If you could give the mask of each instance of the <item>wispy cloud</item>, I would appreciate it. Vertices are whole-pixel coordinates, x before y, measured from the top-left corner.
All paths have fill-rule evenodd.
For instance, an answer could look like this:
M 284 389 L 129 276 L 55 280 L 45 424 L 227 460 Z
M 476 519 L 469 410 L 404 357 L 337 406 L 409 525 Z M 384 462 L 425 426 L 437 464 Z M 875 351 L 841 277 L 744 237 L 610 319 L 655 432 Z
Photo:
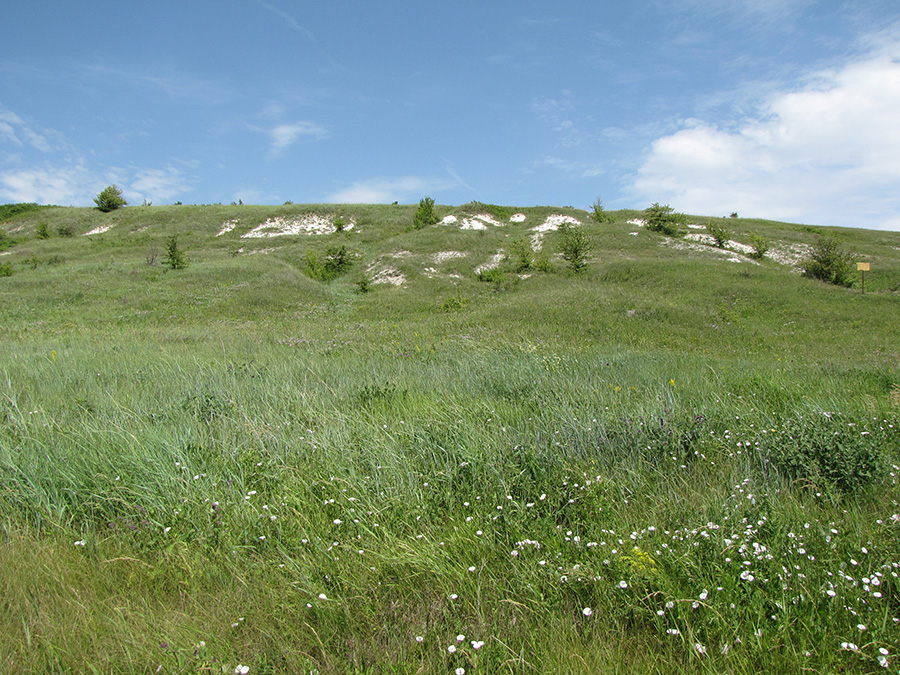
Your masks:
M 258 0 L 258 3 L 267 10 L 282 19 L 289 28 L 302 34 L 311 40 L 315 41 L 315 36 L 311 31 L 300 24 L 295 18 L 285 11 L 270 3 Z
M 59 142 L 59 134 L 51 131 L 36 131 L 12 111 L 0 105 L 0 142 L 4 141 L 20 147 L 26 145 L 30 146 L 42 152 L 49 152 L 53 150 L 54 145 L 47 136 L 54 136 Z
M 304 139 L 315 140 L 321 140 L 327 136 L 327 129 L 313 122 L 305 121 L 298 121 L 291 123 L 278 124 L 269 131 L 271 143 L 270 148 L 270 158 L 279 155 L 292 145 Z
M 900 179 L 900 128 L 895 121 L 900 104 L 900 40 L 895 39 L 863 57 L 835 69 L 816 72 L 799 87 L 775 93 L 748 118 L 734 122 L 725 129 L 709 121 L 688 120 L 679 131 L 655 140 L 633 183 L 634 192 L 648 201 L 670 202 L 680 210 L 708 214 L 732 212 L 826 224 L 900 229 L 900 196 L 895 189 Z

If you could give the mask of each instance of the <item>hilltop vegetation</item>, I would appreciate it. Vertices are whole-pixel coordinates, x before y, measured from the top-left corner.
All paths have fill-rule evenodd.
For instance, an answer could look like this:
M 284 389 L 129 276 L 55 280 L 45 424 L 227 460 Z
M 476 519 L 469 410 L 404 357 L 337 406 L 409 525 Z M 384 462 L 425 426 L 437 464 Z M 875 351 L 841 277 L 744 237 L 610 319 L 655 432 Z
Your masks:
M 0 290 L 0 511 L 4 604 L 0 612 L 0 672 L 167 672 L 334 673 L 869 672 L 898 667 L 900 623 L 900 311 L 900 234 L 741 219 L 686 216 L 668 236 L 642 226 L 643 212 L 489 205 L 444 206 L 423 202 L 435 217 L 415 219 L 421 205 L 145 206 L 119 209 L 0 206 Z M 851 264 L 845 286 L 801 274 L 823 240 L 836 242 Z M 857 260 L 871 263 L 863 296 L 854 270 Z

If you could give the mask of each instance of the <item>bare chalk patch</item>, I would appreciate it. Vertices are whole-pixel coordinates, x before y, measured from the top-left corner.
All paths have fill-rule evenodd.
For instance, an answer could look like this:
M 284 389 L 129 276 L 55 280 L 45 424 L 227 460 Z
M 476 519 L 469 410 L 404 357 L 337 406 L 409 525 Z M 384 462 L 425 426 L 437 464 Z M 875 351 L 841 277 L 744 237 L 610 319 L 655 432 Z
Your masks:
M 230 232 L 236 228 L 239 223 L 239 219 L 233 219 L 224 222 L 220 230 L 216 236 L 221 236 Z
M 526 221 L 526 215 L 523 213 L 515 213 L 510 218 L 510 222 L 516 223 L 520 223 Z
M 455 251 L 441 251 L 443 252 L 438 252 L 432 255 L 432 259 L 435 264 L 441 264 L 449 260 L 459 258 L 465 257 L 469 254 L 465 252 Z
M 574 217 L 559 214 L 555 214 L 547 217 L 543 223 L 532 228 L 532 249 L 539 252 L 542 248 L 542 239 L 547 232 L 558 230 L 561 224 L 567 224 L 579 227 L 582 223 Z
M 647 224 L 646 223 L 645 221 L 641 219 L 632 219 L 627 221 L 628 224 L 637 225 L 635 226 L 643 227 Z
M 502 249 L 501 249 L 486 262 L 475 268 L 475 273 L 478 274 L 482 272 L 498 268 L 506 257 Z
M 113 226 L 113 224 L 105 224 L 107 225 L 102 225 L 95 228 L 85 233 L 83 236 L 88 236 L 97 234 L 101 234 L 110 230 Z
M 385 267 L 375 271 L 375 269 L 370 267 L 368 271 L 372 274 L 370 283 L 375 284 L 385 284 L 397 287 L 405 285 L 406 281 L 406 277 L 401 272 L 394 268 L 390 267 Z
M 262 238 L 305 234 L 314 235 L 330 234 L 337 231 L 333 223 L 333 217 L 314 214 L 307 214 L 299 217 L 275 217 L 267 220 L 242 236 L 242 238 Z M 353 223 L 349 223 L 344 226 L 343 230 L 349 230 L 353 228 Z

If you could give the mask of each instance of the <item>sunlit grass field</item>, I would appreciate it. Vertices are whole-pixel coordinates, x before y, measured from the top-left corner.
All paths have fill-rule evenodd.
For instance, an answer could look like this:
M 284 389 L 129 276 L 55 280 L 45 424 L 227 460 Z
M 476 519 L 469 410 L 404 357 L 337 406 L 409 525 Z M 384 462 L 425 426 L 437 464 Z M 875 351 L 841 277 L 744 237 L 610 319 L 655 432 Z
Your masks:
M 657 235 L 632 222 L 640 212 L 616 212 L 612 222 L 596 223 L 579 209 L 523 208 L 526 220 L 473 230 L 442 224 L 412 229 L 414 206 L 214 206 L 127 207 L 105 215 L 92 209 L 40 208 L 0 222 L 0 264 L 9 263 L 11 275 L 0 278 L 0 673 L 773 673 L 898 672 L 900 658 L 900 235 L 735 219 L 690 218 L 696 232 L 712 221 L 726 225 L 737 243 L 757 232 L 787 256 L 831 233 L 859 260 L 872 263 L 864 294 L 802 277 L 793 266 L 770 256 L 758 261 L 691 240 Z M 509 252 L 554 213 L 578 219 L 594 244 L 585 272 L 572 273 L 557 255 L 558 232 L 543 234 L 544 268 L 515 273 Z M 249 239 L 242 236 L 268 219 L 311 213 L 346 219 L 353 227 L 340 232 Z M 353 255 L 350 270 L 328 283 L 309 277 L 309 251 L 321 257 L 341 245 Z M 186 269 L 167 270 L 164 251 L 173 234 L 189 260 Z M 499 255 L 500 273 L 479 282 L 478 269 Z M 440 215 L 473 211 L 440 206 Z

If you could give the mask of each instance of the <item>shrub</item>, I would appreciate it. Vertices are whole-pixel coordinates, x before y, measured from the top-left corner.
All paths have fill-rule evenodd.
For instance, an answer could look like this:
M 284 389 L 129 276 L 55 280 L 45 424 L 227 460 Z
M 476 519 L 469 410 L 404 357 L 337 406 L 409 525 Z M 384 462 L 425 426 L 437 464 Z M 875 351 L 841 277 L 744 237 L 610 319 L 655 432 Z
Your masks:
M 661 233 L 665 235 L 673 237 L 679 235 L 679 224 L 683 223 L 685 219 L 683 215 L 674 212 L 674 209 L 667 205 L 663 206 L 655 202 L 653 205 L 644 210 L 643 214 L 647 229 L 651 231 Z
M 864 488 L 883 477 L 887 472 L 888 462 L 882 448 L 889 444 L 883 432 L 869 432 L 854 424 L 850 424 L 839 416 L 828 414 L 812 420 L 806 419 L 789 420 L 777 431 L 764 436 L 760 446 L 766 456 L 781 473 L 792 479 L 801 479 L 832 486 L 843 492 L 850 492 Z
M 762 259 L 767 251 L 769 250 L 769 242 L 763 237 L 755 233 L 750 233 L 749 235 L 750 244 L 753 249 L 751 256 L 756 259 Z
M 173 235 L 167 240 L 166 247 L 166 256 L 163 261 L 166 266 L 173 270 L 185 268 L 187 266 L 187 262 L 182 250 L 178 247 L 177 235 Z
M 720 248 L 725 248 L 729 238 L 730 234 L 727 229 L 716 223 L 710 223 L 707 227 L 708 233 L 712 236 L 715 241 L 715 245 Z
M 563 257 L 567 262 L 570 269 L 575 272 L 579 272 L 586 268 L 588 255 L 593 247 L 591 240 L 581 227 L 575 227 L 569 224 L 565 223 L 559 226 L 560 245 L 559 246 Z
M 531 269 L 534 262 L 534 252 L 531 246 L 530 240 L 526 238 L 519 238 L 510 244 L 510 251 L 512 258 L 513 268 L 516 273 L 522 273 Z
M 434 210 L 434 200 L 426 196 L 419 202 L 419 206 L 415 214 L 413 223 L 414 229 L 419 230 L 428 225 L 436 224 L 440 220 Z
M 128 204 L 122 195 L 122 191 L 115 185 L 110 185 L 98 194 L 94 199 L 98 209 L 103 212 L 109 212 Z
M 40 223 L 36 229 L 36 236 L 40 239 L 44 240 L 50 238 L 51 234 L 47 223 Z
M 332 222 L 336 232 L 343 232 L 346 226 L 346 221 L 342 215 L 334 215 Z
M 803 275 L 809 277 L 837 285 L 847 287 L 853 285 L 850 276 L 851 267 L 850 260 L 850 254 L 844 251 L 837 239 L 833 237 L 822 237 L 817 241 L 808 259 L 803 262 Z
M 74 228 L 70 225 L 61 225 L 57 230 L 59 237 L 70 237 L 74 236 Z
M 311 250 L 306 253 L 304 263 L 306 274 L 311 278 L 319 281 L 328 282 L 342 275 L 352 266 L 353 256 L 344 245 L 327 248 L 324 259 L 320 259 L 317 253 Z
M 485 213 L 489 214 L 497 220 L 502 222 L 508 221 L 511 216 L 510 211 L 505 207 L 493 204 L 488 204 L 477 201 L 472 201 L 460 207 L 461 211 L 475 215 L 481 213 Z
M 605 211 L 602 200 L 598 197 L 591 207 L 591 218 L 598 223 L 606 223 L 611 222 L 614 220 L 611 214 Z
M 7 277 L 12 276 L 13 272 L 13 268 L 11 262 L 7 262 L 0 264 L 0 277 Z

